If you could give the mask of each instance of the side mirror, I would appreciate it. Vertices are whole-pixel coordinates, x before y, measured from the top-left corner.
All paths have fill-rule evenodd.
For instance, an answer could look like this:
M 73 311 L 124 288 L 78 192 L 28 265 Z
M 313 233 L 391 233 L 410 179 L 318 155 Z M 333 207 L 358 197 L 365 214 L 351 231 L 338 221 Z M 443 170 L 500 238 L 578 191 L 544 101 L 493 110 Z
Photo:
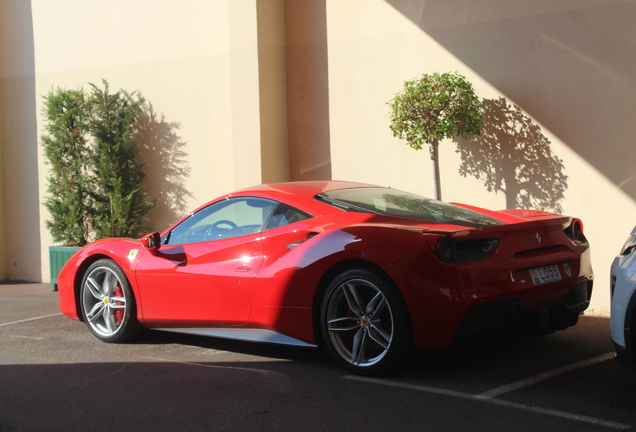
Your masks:
M 152 250 L 157 250 L 160 248 L 161 244 L 161 240 L 160 235 L 157 231 L 153 233 L 149 234 L 141 238 L 140 242 L 144 248 Z

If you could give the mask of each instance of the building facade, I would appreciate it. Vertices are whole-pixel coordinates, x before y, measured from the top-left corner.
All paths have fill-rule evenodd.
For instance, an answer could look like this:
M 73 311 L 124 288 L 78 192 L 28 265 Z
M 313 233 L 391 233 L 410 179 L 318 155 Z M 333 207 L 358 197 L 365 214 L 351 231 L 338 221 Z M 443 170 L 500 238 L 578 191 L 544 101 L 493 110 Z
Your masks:
M 443 142 L 440 147 L 442 194 L 444 201 L 466 202 L 487 208 L 536 207 L 582 218 L 591 246 L 596 279 L 590 314 L 606 315 L 609 311 L 609 266 L 636 220 L 636 123 L 632 120 L 636 107 L 636 0 L 505 0 L 183 0 L 0 0 L 0 280 L 49 281 L 47 248 L 53 244 L 44 224 L 49 217 L 44 206 L 48 172 L 41 150 L 43 97 L 53 88 L 78 88 L 107 79 L 112 89 L 137 90 L 148 102 L 147 133 L 140 144 L 149 195 L 161 200 L 150 216 L 155 229 L 161 230 L 183 213 L 229 190 L 264 182 L 317 179 L 338 179 L 375 183 L 430 196 L 429 152 L 413 150 L 391 134 L 387 102 L 402 88 L 403 82 L 425 73 L 457 71 L 471 81 L 487 112 L 484 133 L 476 140 Z

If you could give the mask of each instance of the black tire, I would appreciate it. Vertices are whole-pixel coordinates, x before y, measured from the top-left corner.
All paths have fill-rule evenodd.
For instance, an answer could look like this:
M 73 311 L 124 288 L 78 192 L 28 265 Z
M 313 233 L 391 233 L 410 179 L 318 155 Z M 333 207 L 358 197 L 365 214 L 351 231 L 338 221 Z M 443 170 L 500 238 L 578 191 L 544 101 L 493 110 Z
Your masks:
M 92 264 L 85 273 L 80 291 L 80 302 L 84 321 L 92 334 L 103 342 L 112 343 L 119 343 L 129 340 L 138 334 L 143 329 L 136 318 L 136 302 L 130 285 L 125 275 L 119 266 L 113 261 L 109 259 L 101 259 Z
M 355 374 L 369 376 L 379 374 L 386 371 L 399 360 L 403 359 L 412 345 L 410 322 L 404 302 L 394 284 L 372 272 L 364 269 L 355 269 L 344 272 L 332 281 L 323 297 L 320 316 L 320 323 L 324 344 L 334 360 Z

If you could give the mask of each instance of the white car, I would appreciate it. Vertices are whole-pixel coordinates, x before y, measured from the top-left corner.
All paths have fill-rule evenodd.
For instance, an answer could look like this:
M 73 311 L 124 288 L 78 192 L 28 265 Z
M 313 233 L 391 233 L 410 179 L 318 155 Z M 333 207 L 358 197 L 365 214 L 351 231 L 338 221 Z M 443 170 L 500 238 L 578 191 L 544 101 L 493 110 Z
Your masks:
M 620 253 L 614 260 L 611 269 L 611 336 L 616 350 L 618 363 L 626 367 L 636 370 L 636 361 L 635 356 L 636 350 L 636 231 L 635 226 Z

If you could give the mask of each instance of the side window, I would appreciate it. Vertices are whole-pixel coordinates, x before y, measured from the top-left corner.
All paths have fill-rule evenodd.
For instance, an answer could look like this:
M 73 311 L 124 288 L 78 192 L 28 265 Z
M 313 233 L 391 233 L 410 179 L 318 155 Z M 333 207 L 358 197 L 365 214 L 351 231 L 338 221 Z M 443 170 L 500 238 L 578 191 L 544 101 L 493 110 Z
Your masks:
M 265 226 L 264 230 L 267 230 L 280 227 L 289 224 L 301 221 L 312 217 L 312 216 L 302 211 L 283 203 L 280 203 Z
M 261 198 L 239 197 L 217 202 L 200 210 L 174 228 L 166 239 L 164 243 L 169 244 L 185 244 L 202 242 L 236 237 L 254 233 L 260 231 L 276 206 L 277 202 Z

